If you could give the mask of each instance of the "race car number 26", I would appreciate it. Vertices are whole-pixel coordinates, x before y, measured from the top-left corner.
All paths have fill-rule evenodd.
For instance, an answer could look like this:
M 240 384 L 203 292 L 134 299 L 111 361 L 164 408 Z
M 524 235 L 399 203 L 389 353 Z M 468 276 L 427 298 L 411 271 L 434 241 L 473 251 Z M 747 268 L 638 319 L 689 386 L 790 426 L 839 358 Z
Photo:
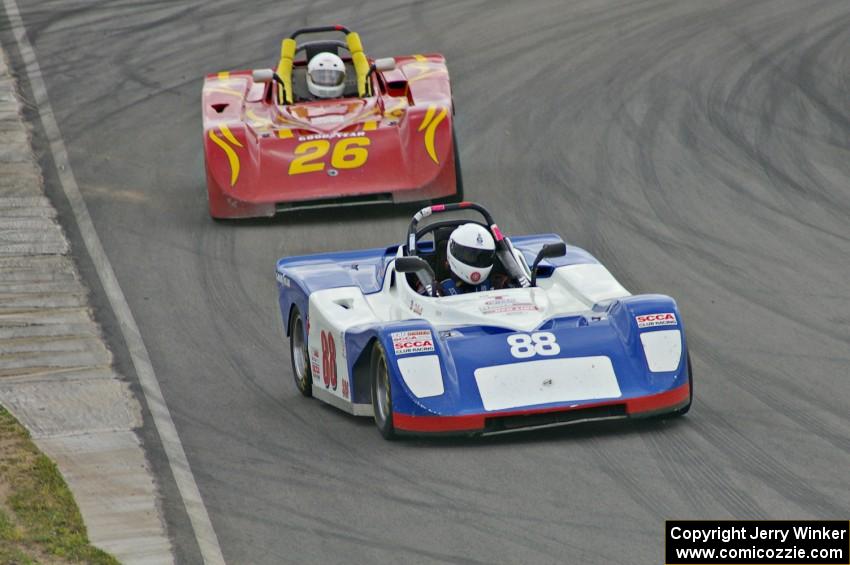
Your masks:
M 294 150 L 296 156 L 289 165 L 288 174 L 292 175 L 323 171 L 326 163 L 322 159 L 329 153 L 331 146 L 331 141 L 324 139 L 301 142 Z M 370 144 L 370 139 L 366 137 L 351 137 L 340 139 L 334 146 L 330 161 L 332 169 L 351 169 L 363 166 L 369 157 L 367 148 Z
M 507 337 L 507 342 L 511 347 L 510 351 L 512 356 L 516 358 L 529 358 L 536 355 L 547 356 L 553 356 L 560 353 L 560 347 L 557 343 L 555 335 L 550 332 L 535 332 L 530 334 L 513 334 Z

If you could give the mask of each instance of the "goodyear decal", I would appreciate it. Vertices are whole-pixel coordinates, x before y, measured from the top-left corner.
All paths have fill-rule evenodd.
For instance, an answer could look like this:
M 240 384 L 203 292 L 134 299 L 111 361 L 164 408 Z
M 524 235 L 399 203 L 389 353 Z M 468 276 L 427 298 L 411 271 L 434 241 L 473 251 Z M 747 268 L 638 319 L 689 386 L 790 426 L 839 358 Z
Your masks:
M 214 130 L 209 130 L 209 137 L 215 144 L 223 150 L 228 160 L 231 172 L 231 188 L 235 185 L 238 179 L 240 171 L 240 161 L 238 155 L 228 142 L 228 141 L 241 148 L 243 146 L 234 136 L 227 126 L 223 125 L 220 128 L 223 139 L 217 135 Z
M 433 161 L 439 165 L 439 161 L 436 155 L 435 144 L 435 133 L 438 126 L 445 118 L 448 110 L 444 107 L 440 109 L 435 105 L 429 105 L 428 109 L 424 118 L 418 129 L 419 132 L 425 131 L 425 144 L 426 150 Z

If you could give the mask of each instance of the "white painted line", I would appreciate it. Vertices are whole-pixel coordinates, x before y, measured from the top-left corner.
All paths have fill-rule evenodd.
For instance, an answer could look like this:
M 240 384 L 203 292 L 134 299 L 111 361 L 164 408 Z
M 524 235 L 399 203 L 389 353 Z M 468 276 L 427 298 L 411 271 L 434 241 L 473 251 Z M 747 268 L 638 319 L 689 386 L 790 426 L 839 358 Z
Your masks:
M 35 53 L 29 40 L 15 0 L 4 0 L 5 8 L 32 88 L 35 101 L 49 144 L 63 190 L 69 202 L 84 242 L 117 319 L 166 454 L 179 491 L 185 505 L 204 563 L 214 565 L 225 564 L 218 540 L 202 498 L 152 366 L 149 355 L 135 320 L 97 233 L 72 171 L 66 148 L 48 98 L 47 91 Z

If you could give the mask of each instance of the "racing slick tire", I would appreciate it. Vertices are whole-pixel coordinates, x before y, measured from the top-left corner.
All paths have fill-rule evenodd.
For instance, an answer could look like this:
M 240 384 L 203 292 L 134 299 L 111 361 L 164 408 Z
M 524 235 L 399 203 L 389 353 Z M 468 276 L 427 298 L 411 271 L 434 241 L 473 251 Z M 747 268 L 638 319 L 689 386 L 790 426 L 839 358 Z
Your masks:
M 456 182 L 456 193 L 453 195 L 433 201 L 436 204 L 445 204 L 462 202 L 464 199 L 464 190 L 461 166 L 456 135 L 454 125 L 452 125 L 452 136 Z
M 297 307 L 293 307 L 290 317 L 290 353 L 293 377 L 296 385 L 301 394 L 307 397 L 312 397 L 312 375 L 303 320 Z
M 380 343 L 375 343 L 371 353 L 371 394 L 375 423 L 382 436 L 387 440 L 395 439 L 395 432 L 392 415 L 392 404 L 391 381 L 384 351 Z

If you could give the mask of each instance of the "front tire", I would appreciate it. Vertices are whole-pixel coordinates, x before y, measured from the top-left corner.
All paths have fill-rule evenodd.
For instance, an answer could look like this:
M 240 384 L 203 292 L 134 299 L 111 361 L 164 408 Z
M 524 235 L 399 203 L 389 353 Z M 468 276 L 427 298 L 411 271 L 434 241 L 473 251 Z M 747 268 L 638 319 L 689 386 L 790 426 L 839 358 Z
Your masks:
M 392 398 L 391 381 L 387 365 L 386 356 L 380 343 L 376 343 L 372 349 L 371 360 L 371 392 L 375 423 L 382 436 L 387 440 L 395 439 L 395 432 L 392 414 Z
M 297 387 L 300 393 L 307 397 L 312 397 L 312 375 L 307 344 L 307 338 L 304 323 L 297 307 L 293 307 L 290 317 L 290 353 L 293 376 Z

